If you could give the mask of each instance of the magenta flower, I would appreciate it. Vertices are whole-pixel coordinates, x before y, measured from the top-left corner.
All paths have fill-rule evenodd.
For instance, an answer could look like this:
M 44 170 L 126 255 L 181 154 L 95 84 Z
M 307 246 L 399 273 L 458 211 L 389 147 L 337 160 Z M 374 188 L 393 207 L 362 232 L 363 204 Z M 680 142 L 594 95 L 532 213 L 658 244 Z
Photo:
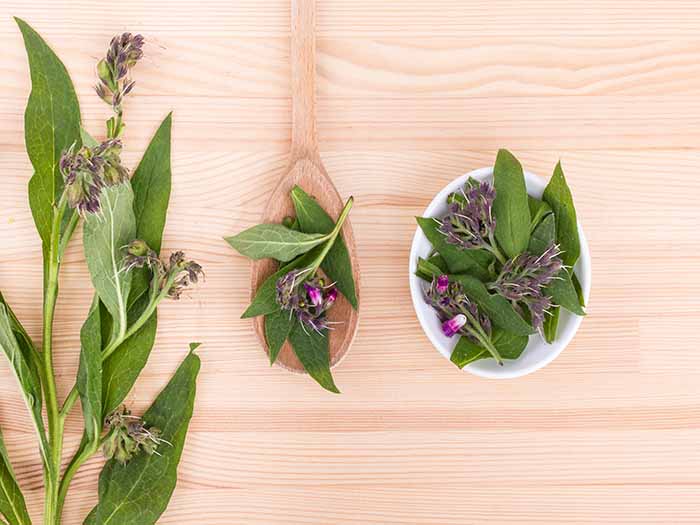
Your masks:
M 436 291 L 440 294 L 443 294 L 447 292 L 449 285 L 449 277 L 446 275 L 440 275 L 437 279 L 436 287 Z
M 310 301 L 312 305 L 317 307 L 323 303 L 323 297 L 320 289 L 307 283 L 304 283 L 304 287 Z
M 452 318 L 447 320 L 442 323 L 442 329 L 444 334 L 448 337 L 452 337 L 466 324 L 467 320 L 466 316 L 463 314 L 458 314 Z
M 327 292 L 326 297 L 326 304 L 329 306 L 333 304 L 337 298 L 338 296 L 338 292 L 337 288 L 333 287 Z
M 276 286 L 276 300 L 281 309 L 289 311 L 303 324 L 319 333 L 323 330 L 330 328 L 330 323 L 327 317 L 327 312 L 337 299 L 338 292 L 333 283 L 328 284 L 324 278 L 316 274 L 311 275 L 310 270 L 308 268 L 299 270 L 292 270 L 277 281 Z

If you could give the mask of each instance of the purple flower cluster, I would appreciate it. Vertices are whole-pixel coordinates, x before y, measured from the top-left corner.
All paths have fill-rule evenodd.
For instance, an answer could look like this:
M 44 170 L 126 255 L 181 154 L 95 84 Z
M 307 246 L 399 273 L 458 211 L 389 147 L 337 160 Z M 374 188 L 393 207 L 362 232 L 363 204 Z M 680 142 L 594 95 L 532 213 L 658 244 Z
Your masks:
M 128 72 L 143 56 L 142 48 L 144 43 L 144 38 L 140 35 L 134 35 L 128 33 L 113 37 L 105 58 L 100 61 L 97 66 L 100 82 L 95 88 L 98 95 L 108 104 L 112 105 L 117 112 L 124 98 L 133 88 L 136 83 L 128 78 Z
M 490 319 L 480 312 L 476 304 L 468 298 L 459 282 L 450 282 L 447 275 L 441 275 L 433 280 L 425 292 L 425 301 L 435 309 L 442 324 L 443 333 L 449 337 L 459 334 L 468 338 L 476 344 L 481 344 L 479 337 L 490 337 L 492 329 Z
M 70 207 L 78 210 L 79 214 L 96 213 L 100 210 L 100 194 L 103 187 L 115 185 L 128 179 L 129 172 L 121 163 L 120 155 L 122 146 L 120 140 L 110 139 L 92 148 L 83 146 L 76 152 L 73 146 L 63 152 L 59 164 L 59 168 L 64 178 L 66 198 Z
M 556 244 L 552 244 L 540 255 L 536 255 L 525 252 L 507 261 L 504 265 L 496 281 L 490 284 L 489 288 L 498 293 L 516 305 L 522 304 L 527 307 L 530 313 L 533 326 L 538 330 L 542 330 L 545 314 L 552 305 L 551 298 L 545 295 L 545 288 L 557 275 L 563 267 L 560 257 L 561 252 Z
M 438 230 L 446 237 L 446 241 L 463 249 L 485 248 L 491 250 L 496 223 L 492 211 L 493 202 L 496 195 L 495 189 L 486 181 L 479 184 L 467 184 L 465 188 L 449 206 L 449 212 L 439 222 L 440 224 Z
M 125 272 L 137 268 L 149 267 L 157 278 L 158 288 L 161 292 L 167 286 L 167 296 L 173 299 L 179 299 L 184 290 L 192 284 L 196 284 L 204 275 L 202 267 L 195 261 L 186 259 L 183 251 L 178 251 L 171 254 L 168 263 L 161 261 L 156 252 L 149 247 L 143 240 L 137 239 L 129 242 L 123 264 Z
M 282 309 L 290 311 L 290 315 L 295 315 L 303 326 L 307 326 L 319 333 L 323 330 L 330 328 L 330 322 L 327 317 L 327 312 L 335 302 L 338 296 L 338 290 L 333 283 L 327 283 L 325 279 L 315 274 L 309 276 L 309 268 L 300 270 L 292 270 L 279 279 L 276 284 L 276 300 Z
M 123 405 L 116 411 L 106 418 L 105 422 L 109 430 L 103 445 L 103 453 L 107 459 L 113 458 L 121 464 L 125 464 L 142 450 L 149 455 L 153 455 L 161 443 L 171 444 L 160 437 L 162 432 L 157 428 L 146 426 L 141 418 L 132 415 Z

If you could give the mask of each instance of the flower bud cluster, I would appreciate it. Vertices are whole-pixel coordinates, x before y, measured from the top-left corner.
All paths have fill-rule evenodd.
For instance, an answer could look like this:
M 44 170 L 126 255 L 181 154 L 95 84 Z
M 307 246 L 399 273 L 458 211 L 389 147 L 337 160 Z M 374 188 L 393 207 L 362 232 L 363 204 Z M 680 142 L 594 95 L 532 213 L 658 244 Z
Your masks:
M 276 284 L 276 300 L 282 309 L 290 311 L 290 315 L 295 315 L 302 325 L 307 326 L 318 333 L 330 327 L 330 323 L 327 317 L 327 312 L 335 302 L 338 296 L 338 290 L 333 283 L 328 283 L 326 279 L 316 274 L 311 275 L 309 269 L 292 270 L 278 280 Z
M 132 415 L 125 407 L 121 406 L 107 418 L 105 423 L 108 427 L 108 433 L 103 445 L 103 454 L 108 459 L 114 459 L 123 465 L 142 451 L 149 455 L 156 453 L 159 445 L 168 442 L 161 438 L 161 432 L 158 428 L 146 426 L 141 418 Z

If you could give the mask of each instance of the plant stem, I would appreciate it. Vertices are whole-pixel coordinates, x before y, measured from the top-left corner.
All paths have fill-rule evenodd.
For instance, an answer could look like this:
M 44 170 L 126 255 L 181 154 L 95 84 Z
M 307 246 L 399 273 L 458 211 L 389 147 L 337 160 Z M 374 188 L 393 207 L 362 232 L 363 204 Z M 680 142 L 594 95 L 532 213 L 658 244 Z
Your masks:
M 354 200 L 351 196 L 346 203 L 340 214 L 334 229 L 330 232 L 321 252 L 314 262 L 309 267 L 311 275 L 313 275 L 321 264 L 332 247 L 341 230 L 344 223 L 352 207 Z
M 496 241 L 492 232 L 489 235 L 490 246 L 489 250 L 498 260 L 501 264 L 505 264 L 507 260 L 503 253 L 499 249 Z M 484 245 L 487 246 L 489 245 Z
M 56 512 L 56 506 L 58 495 L 58 484 L 61 462 L 63 439 L 63 422 L 60 416 L 52 358 L 52 345 L 53 323 L 58 292 L 58 277 L 60 264 L 61 226 L 67 203 L 65 193 L 61 197 L 58 204 L 54 210 L 50 243 L 48 250 L 48 260 L 45 268 L 46 272 L 44 294 L 42 351 L 46 408 L 49 432 L 49 450 L 45 475 L 45 511 L 44 522 L 48 525 L 58 524 L 60 519 Z

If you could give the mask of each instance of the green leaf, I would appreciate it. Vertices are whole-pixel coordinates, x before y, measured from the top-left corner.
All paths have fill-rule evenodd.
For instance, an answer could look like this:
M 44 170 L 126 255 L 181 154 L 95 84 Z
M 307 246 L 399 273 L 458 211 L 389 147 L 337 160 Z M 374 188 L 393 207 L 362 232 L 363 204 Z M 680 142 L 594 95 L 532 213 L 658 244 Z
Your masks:
M 81 126 L 80 129 L 80 134 L 81 140 L 83 145 L 88 147 L 93 148 L 99 145 L 99 142 L 86 130 Z
M 532 233 L 544 218 L 548 215 L 552 213 L 551 207 L 543 201 L 530 196 L 528 196 L 528 204 L 531 218 L 530 227 L 530 232 Z
M 358 309 L 358 302 L 352 268 L 352 264 L 348 249 L 341 235 L 339 235 L 322 263 L 321 267 L 328 277 L 335 282 L 338 289 L 348 300 L 354 309 Z M 304 233 L 313 233 L 328 234 L 333 230 L 335 223 L 331 217 L 326 213 L 320 205 L 299 186 L 295 186 L 290 193 L 295 209 L 297 222 Z
M 550 180 L 543 193 L 543 200 L 550 205 L 554 213 L 556 221 L 557 242 L 563 252 L 561 256 L 565 265 L 573 267 L 580 255 L 580 242 L 578 232 L 577 218 L 572 195 L 567 183 L 560 163 L 558 163 Z
M 138 377 L 148 360 L 155 341 L 157 326 L 157 314 L 154 312 L 145 324 L 133 335 L 124 341 L 102 364 L 103 417 L 107 416 L 121 404 L 131 390 Z M 130 309 L 128 318 L 129 324 L 133 323 L 141 314 L 148 304 L 148 298 L 144 295 Z
M 225 239 L 233 248 L 243 255 L 254 260 L 269 258 L 275 259 L 283 262 L 287 262 L 317 246 L 326 240 L 326 236 L 322 234 L 309 234 L 290 229 L 279 224 L 261 224 L 252 227 L 236 235 Z
M 561 309 L 557 305 L 549 310 L 550 314 L 545 317 L 543 328 L 545 341 L 551 344 L 556 338 L 560 313 Z
M 572 282 L 570 274 L 563 268 L 545 289 L 545 294 L 551 297 L 554 304 L 558 305 L 580 316 L 585 315 L 585 312 L 581 306 L 577 292 Z
M 73 144 L 81 146 L 80 125 L 80 109 L 73 85 L 64 65 L 47 44 L 28 24 L 19 18 L 15 18 L 23 37 L 28 58 L 32 83 L 32 87 L 25 113 L 25 137 L 26 149 L 34 170 L 34 174 L 29 183 L 29 200 L 32 213 L 38 232 L 45 247 L 50 243 L 54 205 L 58 200 L 63 190 L 63 179 L 59 169 L 59 163 L 62 152 Z
M 301 323 L 295 323 L 289 334 L 289 340 L 295 353 L 307 372 L 320 386 L 329 391 L 335 393 L 340 393 L 334 382 L 330 369 L 329 358 L 329 347 L 328 334 L 320 334 L 312 330 L 306 330 Z
M 416 271 L 416 275 L 421 278 L 427 281 L 431 281 L 434 277 L 445 273 L 444 269 L 430 261 L 422 258 L 419 258 Z
M 10 525 L 31 525 L 31 521 L 27 511 L 26 504 L 22 493 L 11 465 L 1 432 L 0 432 L 0 511 Z
M 102 344 L 100 310 L 99 298 L 95 297 L 87 319 L 83 325 L 80 333 L 81 349 L 76 384 L 80 396 L 87 440 L 92 443 L 99 441 L 103 426 L 102 397 Z
M 281 349 L 289 334 L 296 319 L 289 312 L 278 309 L 278 311 L 265 315 L 264 325 L 265 331 L 265 337 L 268 345 L 269 351 L 270 364 L 274 364 Z
M 291 270 L 307 267 L 314 262 L 322 247 L 320 246 L 290 262 L 271 275 L 261 284 L 256 293 L 252 302 L 241 317 L 244 318 L 250 318 L 273 313 L 279 309 L 276 299 L 276 284 L 279 279 Z
M 496 219 L 496 239 L 506 255 L 510 258 L 515 257 L 527 249 L 530 233 L 530 214 L 527 191 L 522 167 L 518 160 L 508 151 L 503 149 L 498 152 L 494 168 L 494 187 L 496 191 L 496 195 L 492 209 Z
M 467 275 L 449 275 L 450 281 L 457 281 L 461 283 L 467 296 L 471 299 L 476 302 L 477 306 L 489 317 L 494 325 L 508 332 L 518 335 L 528 335 L 534 332 L 533 327 L 519 315 L 508 300 L 497 294 L 490 294 L 484 284 L 474 277 Z
M 579 280 L 577 276 L 574 272 L 570 272 L 571 278 L 578 297 L 580 306 L 585 308 L 585 300 L 582 287 Z
M 154 135 L 134 173 L 131 181 L 134 197 L 133 206 L 136 224 L 136 233 L 135 237 L 146 242 L 156 253 L 160 253 L 171 189 L 171 138 L 172 114 L 168 114 Z M 130 306 L 135 301 L 149 288 L 149 270 L 144 268 L 134 272 L 131 292 L 129 298 Z
M 35 367 L 33 362 L 27 358 L 20 345 L 13 330 L 13 324 L 12 316 L 4 304 L 0 304 L 0 348 L 5 355 L 12 371 L 20 387 L 24 401 L 31 414 L 36 431 L 43 442 L 44 430 L 44 425 L 42 417 L 42 400 L 41 385 L 39 377 L 39 372 Z M 45 441 L 42 445 L 42 451 L 47 450 Z
M 37 381 L 40 383 L 40 370 L 43 365 L 39 354 L 33 342 L 24 328 L 5 299 L 0 291 L 0 305 L 4 305 L 7 312 L 14 335 L 26 362 L 28 363 L 32 371 L 36 376 Z
M 123 272 L 123 259 L 124 247 L 135 238 L 136 228 L 133 207 L 133 192 L 129 181 L 117 185 L 103 188 L 100 198 L 101 210 L 97 214 L 86 214 L 83 235 L 83 245 L 89 271 L 94 288 L 115 322 L 115 332 L 126 330 L 127 301 L 131 284 L 131 272 Z
M 492 337 L 492 342 L 499 352 L 503 359 L 512 360 L 518 359 L 527 346 L 529 339 L 527 336 L 517 335 L 500 330 L 494 330 Z M 474 343 L 464 336 L 460 338 L 452 353 L 450 358 L 452 362 L 460 368 L 479 360 L 492 358 L 491 354 L 484 348 Z
M 454 245 L 448 244 L 445 240 L 445 236 L 438 231 L 439 224 L 433 219 L 429 218 L 416 217 L 419 226 L 436 252 L 440 253 L 451 273 L 459 274 L 468 273 L 473 275 L 483 280 L 487 280 L 492 277 L 489 267 L 494 259 L 490 253 L 484 250 L 478 249 L 463 250 Z
M 143 417 L 145 424 L 160 429 L 162 439 L 171 444 L 161 443 L 156 454 L 150 455 L 142 452 L 123 466 L 114 460 L 106 462 L 99 479 L 99 502 L 84 522 L 88 525 L 154 525 L 168 505 L 177 481 L 177 471 L 194 405 L 197 377 L 200 367 L 200 358 L 191 351 L 169 382 Z
M 555 220 L 553 215 L 549 213 L 534 230 L 529 241 L 528 252 L 535 255 L 541 255 L 550 246 L 555 243 Z

